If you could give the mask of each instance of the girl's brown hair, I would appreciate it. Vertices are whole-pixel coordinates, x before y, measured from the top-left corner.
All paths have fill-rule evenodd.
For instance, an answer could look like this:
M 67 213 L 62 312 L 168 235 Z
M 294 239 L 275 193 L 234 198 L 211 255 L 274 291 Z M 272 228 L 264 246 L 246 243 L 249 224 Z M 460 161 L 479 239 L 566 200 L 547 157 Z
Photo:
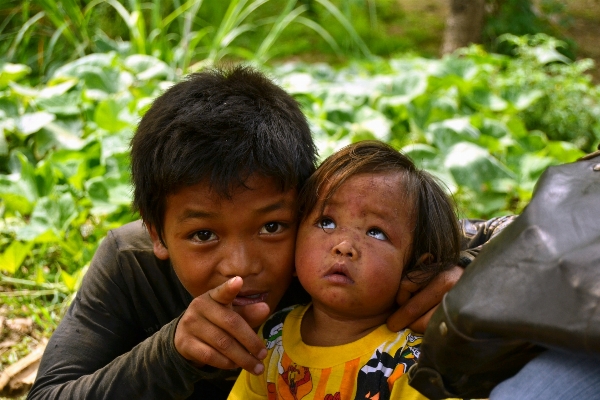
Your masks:
M 458 263 L 460 248 L 460 238 L 457 218 L 453 201 L 445 192 L 438 180 L 428 173 L 417 168 L 410 158 L 384 143 L 377 141 L 363 141 L 349 145 L 327 158 L 307 181 L 299 195 L 301 219 L 306 219 L 320 202 L 319 214 L 322 214 L 328 202 L 341 185 L 350 177 L 362 174 L 398 173 L 403 175 L 403 184 L 406 196 L 398 201 L 407 204 L 411 204 L 414 224 L 412 246 L 409 259 L 403 270 L 403 275 L 415 282 L 422 283 L 429 281 L 440 272 Z M 419 258 L 428 252 L 432 257 Z

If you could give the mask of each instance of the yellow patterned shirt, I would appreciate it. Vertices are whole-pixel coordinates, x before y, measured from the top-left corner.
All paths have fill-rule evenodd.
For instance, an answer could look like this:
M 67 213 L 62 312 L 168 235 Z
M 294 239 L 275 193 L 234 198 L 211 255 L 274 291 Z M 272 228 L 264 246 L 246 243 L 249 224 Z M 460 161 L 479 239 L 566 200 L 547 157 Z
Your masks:
M 230 400 L 274 399 L 293 400 L 302 400 L 401 399 L 427 399 L 408 385 L 407 369 L 418 359 L 421 336 L 407 330 L 396 333 L 389 330 L 383 325 L 361 339 L 345 345 L 326 347 L 309 346 L 302 342 L 300 331 L 302 317 L 309 306 L 295 306 L 280 311 L 269 318 L 261 328 L 259 334 L 265 341 L 269 356 L 264 360 L 265 372 L 257 377 L 242 370 L 229 396 Z

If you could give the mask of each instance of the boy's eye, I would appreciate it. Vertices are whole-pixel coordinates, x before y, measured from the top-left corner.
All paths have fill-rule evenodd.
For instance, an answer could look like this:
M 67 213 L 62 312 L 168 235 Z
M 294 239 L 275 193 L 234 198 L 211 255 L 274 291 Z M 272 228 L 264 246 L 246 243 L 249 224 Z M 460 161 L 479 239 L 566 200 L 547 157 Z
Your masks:
M 336 226 L 335 222 L 332 219 L 328 218 L 323 218 L 317 222 L 317 226 L 323 229 L 324 230 L 331 230 L 335 228 Z
M 376 239 L 381 240 L 383 241 L 388 239 L 386 235 L 380 229 L 376 228 L 372 228 L 367 231 L 367 235 L 368 235 Z
M 275 222 L 270 222 L 265 224 L 262 228 L 260 232 L 262 234 L 271 234 L 278 233 L 282 231 L 284 227 L 281 223 Z
M 216 235 L 212 232 L 207 230 L 202 230 L 194 233 L 192 237 L 194 239 L 201 242 L 205 242 L 210 240 L 214 240 L 216 239 Z

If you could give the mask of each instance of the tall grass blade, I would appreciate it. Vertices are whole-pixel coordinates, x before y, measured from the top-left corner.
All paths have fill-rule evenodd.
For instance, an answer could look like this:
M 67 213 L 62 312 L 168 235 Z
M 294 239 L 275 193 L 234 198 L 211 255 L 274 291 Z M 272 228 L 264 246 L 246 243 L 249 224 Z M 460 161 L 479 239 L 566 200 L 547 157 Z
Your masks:
M 295 22 L 300 23 L 304 25 L 313 30 L 321 36 L 330 46 L 333 49 L 337 56 L 341 56 L 343 52 L 342 51 L 338 44 L 328 31 L 321 26 L 321 25 L 314 21 L 304 17 L 301 16 L 297 17 Z
M 338 21 L 346 30 L 352 39 L 354 41 L 365 57 L 369 58 L 373 56 L 364 41 L 360 37 L 352 25 L 344 15 L 328 0 L 315 0 L 329 11 Z
M 38 21 L 45 16 L 44 11 L 40 11 L 35 15 L 27 20 L 19 30 L 7 54 L 7 57 L 10 61 L 13 58 L 17 48 L 20 44 L 26 32 Z
M 279 37 L 284 29 L 299 16 L 307 10 L 307 6 L 304 5 L 296 8 L 292 12 L 292 9 L 297 2 L 294 0 L 289 0 L 278 18 L 265 38 L 261 43 L 255 54 L 255 60 L 260 63 L 265 63 L 269 58 L 268 53 L 272 46 Z

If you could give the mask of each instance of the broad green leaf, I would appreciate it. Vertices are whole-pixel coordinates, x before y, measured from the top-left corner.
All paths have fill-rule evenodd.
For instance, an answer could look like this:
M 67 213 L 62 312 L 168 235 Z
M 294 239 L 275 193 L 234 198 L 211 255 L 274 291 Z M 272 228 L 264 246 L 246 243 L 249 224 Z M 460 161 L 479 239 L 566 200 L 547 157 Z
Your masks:
M 573 162 L 586 154 L 574 145 L 574 144 L 562 141 L 552 141 L 547 144 L 547 153 L 554 159 L 561 163 L 568 163 Z
M 529 189 L 533 189 L 534 184 L 546 168 L 553 164 L 553 160 L 549 157 L 541 156 L 538 154 L 524 154 L 520 160 L 519 167 L 519 173 L 521 176 L 522 184 L 528 185 Z
M 131 132 L 117 132 L 115 134 L 103 137 L 101 140 L 102 148 L 102 160 L 105 160 L 110 157 L 117 154 L 122 154 L 124 153 L 129 154 Z
M 164 62 L 154 57 L 140 54 L 136 54 L 128 57 L 124 60 L 124 66 L 134 73 L 137 79 L 144 81 L 155 79 L 170 80 L 174 79 L 175 75 L 174 71 Z
M 571 60 L 567 57 L 563 55 L 553 48 L 549 48 L 544 46 L 545 47 L 537 47 L 533 48 L 533 54 L 541 64 L 546 64 L 554 62 L 562 62 L 567 64 L 571 64 Z
M 57 84 L 45 86 L 39 93 L 39 98 L 47 99 L 63 95 L 76 85 L 78 83 L 78 79 L 71 78 L 67 79 L 61 81 L 63 82 Z
M 54 172 L 54 169 L 52 165 L 48 160 L 43 160 L 45 161 L 40 162 L 35 170 L 38 195 L 41 197 L 49 195 L 57 182 L 57 178 Z
M 425 93 L 427 89 L 427 75 L 417 71 L 411 71 L 394 78 L 391 89 L 391 97 L 396 99 L 398 102 L 398 97 L 402 97 L 406 99 L 407 102 Z
M 0 269 L 7 272 L 11 274 L 16 272 L 23 262 L 25 258 L 29 253 L 33 245 L 33 244 L 29 242 L 25 243 L 21 243 L 20 241 L 13 241 L 0 256 Z
M 508 103 L 502 98 L 496 94 L 492 92 L 489 88 L 477 88 L 470 92 L 466 97 L 475 108 L 479 110 L 488 110 L 496 112 L 499 112 L 504 110 L 508 107 Z
M 0 65 L 0 89 L 5 88 L 10 82 L 14 82 L 18 81 L 29 74 L 31 72 L 31 68 L 25 65 L 21 64 L 4 63 Z
M 487 135 L 496 138 L 501 138 L 506 136 L 510 134 L 508 127 L 502 122 L 498 120 L 487 118 L 483 118 L 479 126 L 477 126 L 480 131 L 483 135 Z
M 66 64 L 57 69 L 54 73 L 52 78 L 69 77 L 83 78 L 82 74 L 89 70 L 85 67 L 95 67 L 101 70 L 101 69 L 113 67 L 116 62 L 116 53 L 96 53 L 81 57 L 74 61 Z
M 65 129 L 61 124 L 52 122 L 44 126 L 46 127 L 42 130 L 46 138 L 36 136 L 36 140 L 45 140 L 47 142 L 45 147 L 53 147 L 59 149 L 61 148 L 73 150 L 80 150 L 85 144 L 78 134 Z
M 18 119 L 17 123 L 17 127 L 20 131 L 26 135 L 29 135 L 38 131 L 47 125 L 55 119 L 55 115 L 47 112 L 36 112 L 34 113 L 25 114 Z
M 106 129 L 110 132 L 118 132 L 130 126 L 129 122 L 122 119 L 121 117 L 123 110 L 123 105 L 111 98 L 101 101 L 95 111 L 94 120 L 100 128 Z
M 70 193 L 65 193 L 58 198 L 44 197 L 40 199 L 34 207 L 29 224 L 17 230 L 17 238 L 30 241 L 35 239 L 49 230 L 53 231 L 58 234 L 63 234 L 73 219 L 77 217 L 77 209 L 74 199 Z
M 93 206 L 90 212 L 94 215 L 99 216 L 104 216 L 115 212 L 119 206 L 110 202 L 109 188 L 104 178 L 99 177 L 97 178 L 92 178 L 86 182 L 86 187 L 88 195 L 92 202 Z
M 73 116 L 80 115 L 82 111 L 82 96 L 80 91 L 74 90 L 62 94 L 47 98 L 42 98 L 37 101 L 38 106 L 51 113 L 66 116 Z
M 517 110 L 521 111 L 525 110 L 530 107 L 539 99 L 544 96 L 544 92 L 536 89 L 537 90 L 523 91 L 519 91 L 516 97 L 513 101 L 513 105 Z
M 15 191 L 15 188 L 10 185 L 8 187 L 3 187 L 2 181 L 0 181 L 0 205 L 4 204 L 6 214 L 7 213 L 19 214 L 23 216 L 28 215 L 32 212 L 33 208 L 33 204 L 26 196 L 16 193 L 12 193 L 7 191 L 7 189 Z
M 19 117 L 19 104 L 14 100 L 10 98 L 1 96 L 3 95 L 0 92 L 0 112 L 1 120 L 11 117 Z
M 438 169 L 442 166 L 442 162 L 439 158 L 439 151 L 434 147 L 424 144 L 417 143 L 419 144 L 414 144 L 408 145 L 402 148 L 401 151 L 413 160 L 413 161 L 419 168 L 424 169 Z
M 486 191 L 490 189 L 491 181 L 501 179 L 515 179 L 514 175 L 510 170 L 494 157 L 485 149 L 471 143 L 463 142 L 455 145 L 450 148 L 445 159 L 444 165 L 452 174 L 456 182 L 460 185 L 466 186 L 476 192 Z
M 391 132 L 391 122 L 381 113 L 369 107 L 362 106 L 355 115 L 355 122 L 352 126 L 353 132 L 357 133 L 366 132 L 371 134 L 375 138 L 384 141 L 389 141 Z
M 431 143 L 435 144 L 440 149 L 444 150 L 460 142 L 466 141 L 473 141 L 479 138 L 480 134 L 479 130 L 472 125 L 468 117 L 462 117 L 460 118 L 454 118 L 431 124 L 427 127 L 426 135 Z
M 0 190 L 3 193 L 8 193 L 24 197 L 30 202 L 35 202 L 39 196 L 37 186 L 35 168 L 29 161 L 25 155 L 16 151 L 12 153 L 11 158 L 12 164 L 15 166 L 11 175 L 1 177 L 5 178 L 1 181 Z

